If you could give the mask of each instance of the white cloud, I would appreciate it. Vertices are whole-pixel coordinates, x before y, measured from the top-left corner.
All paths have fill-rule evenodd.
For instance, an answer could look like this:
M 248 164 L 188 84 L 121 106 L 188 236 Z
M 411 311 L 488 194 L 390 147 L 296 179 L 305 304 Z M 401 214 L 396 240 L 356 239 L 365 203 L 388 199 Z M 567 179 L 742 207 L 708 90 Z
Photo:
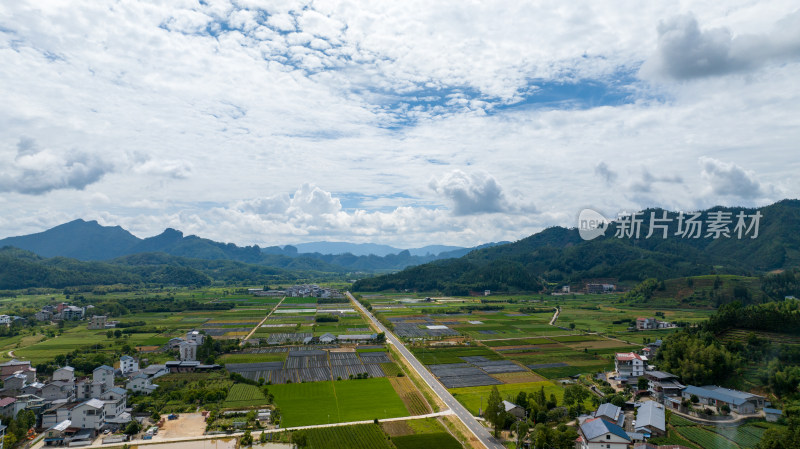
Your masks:
M 611 170 L 605 162 L 601 161 L 595 167 L 595 174 L 599 176 L 604 180 L 607 185 L 613 184 L 617 180 L 618 175 L 615 171 Z
M 658 27 L 658 46 L 656 54 L 649 59 L 642 68 L 642 72 L 645 76 L 670 78 L 679 80 L 750 71 L 760 68 L 766 64 L 793 62 L 800 60 L 800 9 L 782 18 L 765 34 L 744 34 L 734 35 L 728 28 L 714 28 L 701 30 L 696 18 L 690 14 L 673 17 L 660 23 Z
M 764 197 L 770 191 L 775 191 L 772 187 L 762 185 L 753 171 L 744 169 L 738 165 L 703 156 L 699 158 L 699 162 L 702 168 L 702 176 L 709 184 L 712 193 L 719 196 L 732 196 L 747 200 Z
M 24 194 L 39 195 L 58 189 L 75 189 L 80 190 L 98 181 L 107 173 L 115 170 L 113 163 L 99 156 L 76 150 L 70 150 L 63 152 L 58 152 L 48 148 L 41 148 L 32 138 L 22 138 L 16 145 L 17 150 L 13 160 L 6 160 L 0 170 L 0 191 L 7 192 L 16 192 Z
M 754 205 L 800 195 L 795 178 L 800 166 L 796 153 L 800 132 L 796 3 L 779 0 L 695 4 L 587 1 L 497 5 L 479 2 L 321 3 L 246 0 L 208 2 L 129 3 L 111 8 L 93 2 L 63 2 L 42 8 L 32 1 L 7 2 L 0 6 L 0 167 L 3 208 L 0 234 L 31 233 L 78 217 L 121 225 L 145 237 L 171 227 L 225 241 L 280 244 L 317 239 L 389 242 L 403 247 L 442 242 L 469 246 L 489 240 L 518 239 L 547 225 L 573 225 L 574 214 L 584 206 L 613 211 L 654 206 L 688 210 L 725 201 Z M 700 156 L 735 162 L 748 180 L 757 183 L 761 193 L 731 184 L 738 170 L 715 164 L 697 169 Z M 645 83 L 634 76 L 643 61 L 659 70 L 645 80 L 691 78 L 692 82 Z M 630 97 L 618 101 L 595 100 L 618 88 Z M 697 62 L 723 55 L 710 73 Z M 668 19 L 691 11 L 696 22 Z M 18 145 L 21 136 L 31 136 L 38 145 Z M 675 62 L 673 75 L 659 63 Z M 567 100 L 542 103 L 549 95 Z

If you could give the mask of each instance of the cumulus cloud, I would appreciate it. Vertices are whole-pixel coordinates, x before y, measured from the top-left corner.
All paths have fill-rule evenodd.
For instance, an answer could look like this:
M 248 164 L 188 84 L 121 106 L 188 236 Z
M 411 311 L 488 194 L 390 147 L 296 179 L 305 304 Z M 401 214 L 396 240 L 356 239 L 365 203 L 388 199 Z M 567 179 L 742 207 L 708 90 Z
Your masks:
M 692 14 L 676 16 L 661 22 L 657 27 L 658 41 L 656 53 L 643 66 L 640 73 L 646 77 L 680 80 L 706 77 L 754 70 L 772 62 L 780 63 L 800 60 L 800 11 L 796 11 L 777 22 L 767 34 L 743 34 L 735 35 L 726 28 L 701 29 L 696 19 Z
M 599 176 L 604 180 L 607 185 L 613 184 L 617 180 L 618 175 L 615 171 L 611 170 L 605 162 L 601 161 L 595 167 L 595 174 Z
M 657 183 L 678 184 L 684 183 L 682 177 L 678 175 L 662 175 L 660 176 L 654 175 L 646 168 L 642 170 L 641 177 L 631 183 L 630 188 L 634 191 L 640 193 L 648 193 L 652 191 L 653 185 Z
M 194 167 L 190 162 L 182 160 L 164 160 L 148 158 L 134 166 L 134 171 L 138 173 L 172 178 L 175 179 L 185 179 L 189 177 Z
M 734 196 L 743 199 L 751 199 L 763 197 L 767 192 L 772 190 L 772 187 L 765 187 L 756 177 L 754 172 L 743 168 L 733 163 L 728 163 L 712 158 L 703 156 L 699 158 L 699 162 L 702 168 L 702 177 L 709 183 L 711 192 L 717 195 L 724 196 Z
M 430 188 L 450 201 L 454 215 L 471 215 L 476 214 L 502 212 L 507 209 L 505 198 L 502 188 L 492 176 L 484 172 L 478 172 L 467 174 L 460 170 L 455 170 L 440 178 L 431 180 L 429 184 Z
M 16 146 L 16 152 L 13 160 L 7 162 L 0 172 L 0 191 L 21 193 L 31 195 L 40 195 L 54 190 L 67 189 L 83 190 L 87 186 L 100 180 L 106 174 L 115 170 L 114 164 L 100 156 L 77 150 L 61 151 L 40 147 L 34 139 L 28 138 L 21 138 Z

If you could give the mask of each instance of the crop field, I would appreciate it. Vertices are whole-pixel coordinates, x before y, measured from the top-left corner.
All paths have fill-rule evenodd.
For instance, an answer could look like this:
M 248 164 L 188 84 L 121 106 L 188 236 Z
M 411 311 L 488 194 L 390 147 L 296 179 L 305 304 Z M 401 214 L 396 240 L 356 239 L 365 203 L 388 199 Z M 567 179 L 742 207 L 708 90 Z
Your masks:
M 697 427 L 678 427 L 678 432 L 681 436 L 705 449 L 736 449 L 739 447 L 732 441 L 719 434 Z
M 442 432 L 438 433 L 399 436 L 391 440 L 398 449 L 461 449 L 462 445 L 452 436 L 449 433 Z
M 272 385 L 268 389 L 275 397 L 275 403 L 280 407 L 283 416 L 282 425 L 288 427 L 351 421 L 380 419 L 410 415 L 402 401 L 395 392 L 388 380 L 383 377 L 366 379 Z
M 765 430 L 754 426 L 743 425 L 745 426 L 733 427 L 703 427 L 705 429 L 723 436 L 734 442 L 742 448 L 752 449 L 760 442 Z
M 217 359 L 217 363 L 223 364 L 226 363 L 254 363 L 269 362 L 286 361 L 287 353 L 283 353 L 267 353 L 263 354 L 253 353 L 247 353 L 225 354 Z
M 372 424 L 363 424 L 351 426 L 307 429 L 303 431 L 306 435 L 307 439 L 307 448 L 314 449 L 394 449 L 385 434 L 381 431 L 380 427 Z
M 510 397 L 514 399 L 521 390 L 527 393 L 538 391 L 543 387 L 547 398 L 550 394 L 554 394 L 560 403 L 563 397 L 564 388 L 549 381 L 542 382 L 524 383 L 501 385 L 496 385 L 503 399 Z M 455 388 L 449 390 L 457 400 L 469 410 L 473 415 L 477 415 L 479 407 L 485 407 L 492 386 L 481 386 L 479 387 Z
M 421 393 L 417 389 L 411 380 L 407 377 L 391 377 L 389 380 L 396 393 L 400 397 L 409 413 L 412 415 L 420 415 L 429 413 L 431 410 Z
M 462 357 L 482 356 L 490 360 L 501 360 L 502 357 L 489 349 L 481 347 L 430 348 L 419 347 L 412 347 L 411 350 L 420 362 L 427 365 L 434 364 L 463 363 Z
M 223 404 L 223 408 L 235 408 L 257 406 L 265 405 L 267 402 L 263 392 L 257 387 L 253 385 L 243 384 L 235 384 L 230 390 L 226 399 Z

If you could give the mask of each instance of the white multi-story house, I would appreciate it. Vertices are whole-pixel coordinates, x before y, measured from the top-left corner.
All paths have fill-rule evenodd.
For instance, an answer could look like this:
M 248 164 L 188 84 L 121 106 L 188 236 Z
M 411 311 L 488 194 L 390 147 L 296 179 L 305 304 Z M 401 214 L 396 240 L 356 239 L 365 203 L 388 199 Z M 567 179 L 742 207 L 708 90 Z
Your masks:
M 181 361 L 193 361 L 197 360 L 197 349 L 199 345 L 196 341 L 185 341 L 180 344 L 179 349 L 179 356 Z
M 159 386 L 152 383 L 151 377 L 142 373 L 135 376 L 126 384 L 126 388 L 131 391 L 144 394 L 149 394 Z
M 102 394 L 100 398 L 104 403 L 104 411 L 107 419 L 118 417 L 125 412 L 127 393 L 125 389 L 118 387 L 114 387 Z
M 41 397 L 47 401 L 53 401 L 62 399 L 69 401 L 75 399 L 75 387 L 73 382 L 61 381 L 54 381 L 41 388 Z
M 186 333 L 186 341 L 190 342 L 194 342 L 198 344 L 198 345 L 202 345 L 204 341 L 205 337 L 205 335 L 196 330 L 193 330 Z
M 120 369 L 123 375 L 126 375 L 135 372 L 139 371 L 139 365 L 137 360 L 132 357 L 127 355 L 123 355 L 120 359 Z
M 617 353 L 615 356 L 615 369 L 619 377 L 625 378 L 634 377 L 638 377 L 643 375 L 646 367 L 646 357 L 641 356 L 638 354 L 631 352 L 629 353 Z
M 103 401 L 98 399 L 90 399 L 72 408 L 71 415 L 68 419 L 72 421 L 73 426 L 82 428 L 83 429 L 91 429 L 98 430 L 103 426 L 105 419 L 105 405 Z
M 93 383 L 99 383 L 105 385 L 106 389 L 114 388 L 114 368 L 106 365 L 101 365 L 93 370 Z M 94 395 L 96 397 L 100 395 Z
M 11 323 L 12 319 L 12 317 L 8 315 L 0 315 L 0 325 L 8 325 Z
M 60 381 L 73 382 L 75 378 L 74 373 L 74 368 L 69 366 L 59 368 L 53 372 L 52 381 Z

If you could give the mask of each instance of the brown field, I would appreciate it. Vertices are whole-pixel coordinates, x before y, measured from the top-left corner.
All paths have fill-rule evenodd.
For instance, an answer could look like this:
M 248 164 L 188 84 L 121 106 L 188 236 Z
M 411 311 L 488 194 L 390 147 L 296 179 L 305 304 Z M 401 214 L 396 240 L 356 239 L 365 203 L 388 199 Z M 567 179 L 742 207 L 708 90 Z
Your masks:
M 394 377 L 389 379 L 391 384 L 411 415 L 421 415 L 433 412 L 432 411 L 422 395 L 410 379 L 406 377 Z
M 136 349 L 143 352 L 150 352 L 158 350 L 162 346 L 137 346 Z
M 493 374 L 490 376 L 506 384 L 524 383 L 531 382 L 535 382 L 546 381 L 547 379 L 533 372 L 518 372 L 512 373 Z
M 582 350 L 586 348 L 590 350 L 595 349 L 614 348 L 615 347 L 624 348 L 628 347 L 632 349 L 642 347 L 642 345 L 626 345 L 625 343 L 615 340 L 601 340 L 599 341 L 588 341 L 572 343 L 566 343 L 564 344 L 572 349 L 578 350 Z
M 522 353 L 526 350 L 537 350 L 539 346 L 529 345 L 522 345 L 518 346 L 504 346 L 494 347 L 490 349 L 499 350 L 512 350 L 510 349 L 520 350 Z
M 414 433 L 408 424 L 404 421 L 390 421 L 388 422 L 381 422 L 381 426 L 386 433 L 392 437 L 402 436 L 406 435 L 410 435 Z

